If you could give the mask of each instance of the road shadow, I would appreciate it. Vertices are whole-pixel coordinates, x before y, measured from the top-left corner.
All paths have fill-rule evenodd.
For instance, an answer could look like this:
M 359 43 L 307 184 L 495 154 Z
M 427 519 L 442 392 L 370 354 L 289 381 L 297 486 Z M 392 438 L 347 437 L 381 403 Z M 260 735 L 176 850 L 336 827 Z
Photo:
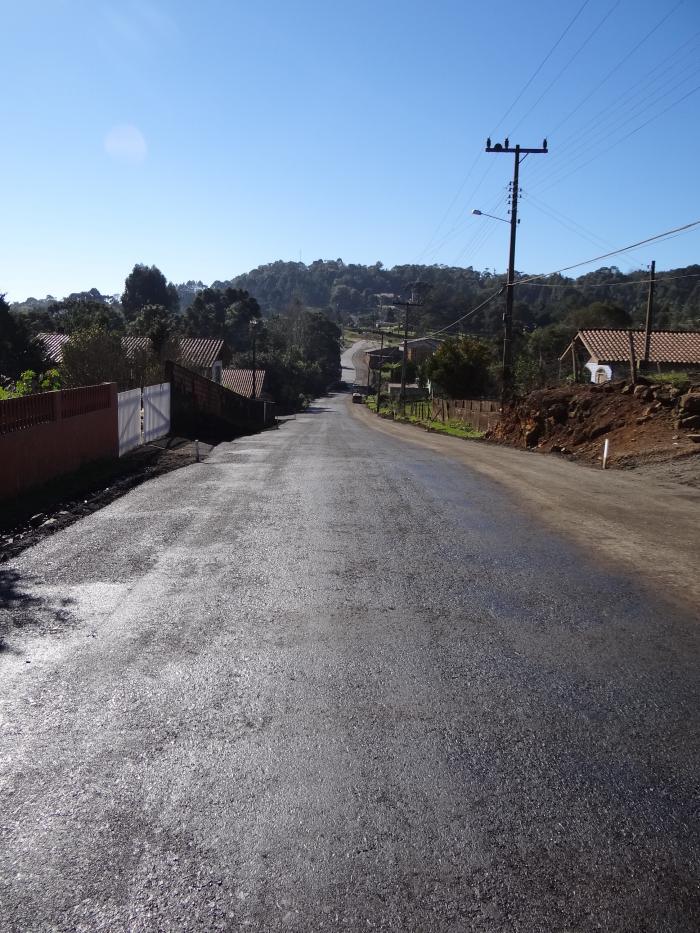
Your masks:
M 9 635 L 18 630 L 29 630 L 43 634 L 51 634 L 64 631 L 73 625 L 73 618 L 70 609 L 73 601 L 67 598 L 63 598 L 54 603 L 31 593 L 23 582 L 20 574 L 14 569 L 0 567 L 0 654 L 11 651 L 7 640 Z

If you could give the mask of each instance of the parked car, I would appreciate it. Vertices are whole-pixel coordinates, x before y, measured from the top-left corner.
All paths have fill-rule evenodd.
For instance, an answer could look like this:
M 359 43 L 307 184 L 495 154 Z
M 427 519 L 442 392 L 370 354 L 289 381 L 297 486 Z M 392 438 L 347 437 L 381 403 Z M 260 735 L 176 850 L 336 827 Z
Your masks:
M 363 402 L 363 395 L 360 393 L 356 391 L 355 390 L 352 394 L 352 402 L 362 404 Z

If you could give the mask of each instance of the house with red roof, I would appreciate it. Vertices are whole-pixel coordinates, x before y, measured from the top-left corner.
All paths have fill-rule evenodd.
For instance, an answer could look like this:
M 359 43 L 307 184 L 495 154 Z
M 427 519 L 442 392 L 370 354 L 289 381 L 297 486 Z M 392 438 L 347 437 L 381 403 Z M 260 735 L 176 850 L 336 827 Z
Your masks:
M 644 330 L 604 329 L 580 330 L 560 357 L 560 363 L 571 358 L 573 370 L 578 371 L 579 361 L 588 358 L 582 365 L 590 374 L 590 382 L 603 383 L 613 379 L 626 378 L 630 375 L 631 357 L 637 369 L 644 360 L 646 337 Z M 700 370 L 700 332 L 652 331 L 650 335 L 648 367 L 650 373 L 661 373 L 676 370 Z

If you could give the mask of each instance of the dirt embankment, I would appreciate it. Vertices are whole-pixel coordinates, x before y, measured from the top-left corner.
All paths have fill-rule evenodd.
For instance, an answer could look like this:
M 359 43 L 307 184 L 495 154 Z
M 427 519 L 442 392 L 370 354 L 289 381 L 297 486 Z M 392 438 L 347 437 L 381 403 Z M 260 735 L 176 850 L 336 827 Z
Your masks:
M 604 441 L 609 440 L 608 464 L 613 467 L 627 468 L 649 463 L 656 463 L 700 453 L 700 386 L 691 386 L 685 393 L 674 387 L 640 381 L 636 383 L 612 382 L 601 385 L 576 385 L 540 390 L 518 400 L 504 412 L 503 421 L 490 433 L 490 438 L 519 448 L 559 453 L 583 462 L 594 463 L 601 461 Z

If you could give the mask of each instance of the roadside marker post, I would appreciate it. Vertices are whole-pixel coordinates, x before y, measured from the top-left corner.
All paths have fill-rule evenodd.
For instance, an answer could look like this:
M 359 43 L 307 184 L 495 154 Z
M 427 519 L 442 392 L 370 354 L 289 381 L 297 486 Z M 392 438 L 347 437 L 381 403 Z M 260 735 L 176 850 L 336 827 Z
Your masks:
M 602 469 L 605 471 L 608 457 L 609 443 L 609 439 L 606 438 L 604 442 L 603 450 Z

